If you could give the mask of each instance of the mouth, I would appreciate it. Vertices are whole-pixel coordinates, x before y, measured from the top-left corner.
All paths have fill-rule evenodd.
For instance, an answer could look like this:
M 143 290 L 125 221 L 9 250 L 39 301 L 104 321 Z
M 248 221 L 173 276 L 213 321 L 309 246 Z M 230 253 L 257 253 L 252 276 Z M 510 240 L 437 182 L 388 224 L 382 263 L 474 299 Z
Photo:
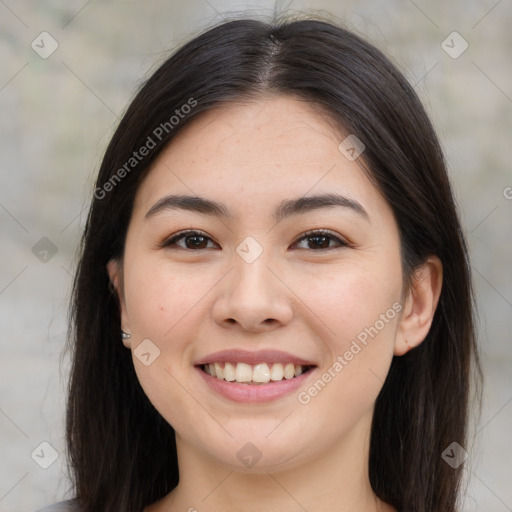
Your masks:
M 294 379 L 312 370 L 316 366 L 312 365 L 293 364 L 293 362 L 281 363 L 282 362 L 250 364 L 239 362 L 217 361 L 216 362 L 197 365 L 198 368 L 208 375 L 222 381 L 253 386 L 260 386 L 281 381 Z
M 311 360 L 304 359 L 293 354 L 272 349 L 252 351 L 238 349 L 234 348 L 213 353 L 193 362 L 194 367 L 198 375 L 210 391 L 216 395 L 233 402 L 251 404 L 255 404 L 274 401 L 291 395 L 310 380 L 315 370 L 318 366 Z

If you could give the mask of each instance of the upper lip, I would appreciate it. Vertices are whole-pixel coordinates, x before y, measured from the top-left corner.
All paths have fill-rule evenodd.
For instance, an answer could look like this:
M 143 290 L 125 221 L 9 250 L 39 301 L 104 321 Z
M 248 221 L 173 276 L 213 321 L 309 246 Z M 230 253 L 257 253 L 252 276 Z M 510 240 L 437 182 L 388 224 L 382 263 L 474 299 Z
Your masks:
M 212 353 L 197 360 L 193 365 L 202 365 L 217 362 L 239 362 L 254 365 L 262 363 L 292 363 L 296 365 L 311 366 L 316 366 L 314 362 L 305 359 L 286 352 L 270 349 L 265 350 L 251 351 L 236 349 L 228 349 Z

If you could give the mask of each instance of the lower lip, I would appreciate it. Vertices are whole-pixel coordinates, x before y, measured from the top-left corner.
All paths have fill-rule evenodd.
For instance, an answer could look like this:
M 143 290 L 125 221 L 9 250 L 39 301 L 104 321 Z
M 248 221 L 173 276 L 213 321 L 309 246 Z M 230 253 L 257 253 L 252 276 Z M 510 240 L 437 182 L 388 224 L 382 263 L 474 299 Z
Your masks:
M 271 381 L 267 384 L 251 385 L 234 382 L 228 382 L 223 379 L 219 379 L 208 374 L 198 367 L 195 368 L 210 388 L 217 393 L 235 402 L 242 403 L 255 403 L 268 402 L 282 397 L 291 393 L 299 388 L 310 376 L 314 370 L 313 368 L 297 377 L 288 380 L 284 379 L 280 381 Z

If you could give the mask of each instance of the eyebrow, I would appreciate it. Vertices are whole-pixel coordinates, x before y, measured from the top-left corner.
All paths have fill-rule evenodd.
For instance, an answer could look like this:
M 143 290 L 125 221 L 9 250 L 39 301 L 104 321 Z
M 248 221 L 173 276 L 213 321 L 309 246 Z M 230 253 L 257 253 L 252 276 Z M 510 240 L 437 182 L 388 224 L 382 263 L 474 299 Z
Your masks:
M 278 222 L 293 215 L 306 213 L 318 209 L 332 207 L 340 207 L 348 209 L 352 211 L 369 222 L 371 221 L 368 214 L 361 204 L 357 201 L 336 193 L 329 193 L 311 196 L 305 196 L 294 199 L 285 200 L 280 203 L 273 214 L 274 219 Z M 159 213 L 170 210 L 179 209 L 225 218 L 229 218 L 233 216 L 224 204 L 212 200 L 197 196 L 187 195 L 168 195 L 157 201 L 148 211 L 145 216 L 146 219 L 154 216 Z

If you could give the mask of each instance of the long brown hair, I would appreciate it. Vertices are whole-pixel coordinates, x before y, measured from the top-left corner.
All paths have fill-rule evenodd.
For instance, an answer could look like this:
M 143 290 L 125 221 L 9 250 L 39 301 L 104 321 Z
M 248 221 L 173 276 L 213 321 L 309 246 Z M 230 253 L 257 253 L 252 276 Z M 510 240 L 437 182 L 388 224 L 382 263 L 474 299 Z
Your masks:
M 437 255 L 443 264 L 444 278 L 441 296 L 429 335 L 420 346 L 401 357 L 395 357 L 375 405 L 370 447 L 369 476 L 375 494 L 398 509 L 410 512 L 456 511 L 463 466 L 453 469 L 441 456 L 453 441 L 465 448 L 471 385 L 480 375 L 473 320 L 473 303 L 468 256 L 440 146 L 433 128 L 415 92 L 395 66 L 377 48 L 335 23 L 310 18 L 288 21 L 237 20 L 221 23 L 189 41 L 165 61 L 141 87 L 118 125 L 103 158 L 82 241 L 81 254 L 74 284 L 69 346 L 72 362 L 67 409 L 67 441 L 70 470 L 77 501 L 83 512 L 137 512 L 169 493 L 179 481 L 174 430 L 150 403 L 136 377 L 131 357 L 120 341 L 120 320 L 117 299 L 111 290 L 105 264 L 112 258 L 121 258 L 136 190 L 155 158 L 192 117 L 228 102 L 272 94 L 293 95 L 322 108 L 332 121 L 357 136 L 365 144 L 364 167 L 393 210 L 399 228 L 405 283 L 428 255 Z M 149 136 L 155 145 L 145 157 L 132 162 L 133 152 L 148 144 Z M 171 115 L 179 115 L 179 123 L 171 122 Z

